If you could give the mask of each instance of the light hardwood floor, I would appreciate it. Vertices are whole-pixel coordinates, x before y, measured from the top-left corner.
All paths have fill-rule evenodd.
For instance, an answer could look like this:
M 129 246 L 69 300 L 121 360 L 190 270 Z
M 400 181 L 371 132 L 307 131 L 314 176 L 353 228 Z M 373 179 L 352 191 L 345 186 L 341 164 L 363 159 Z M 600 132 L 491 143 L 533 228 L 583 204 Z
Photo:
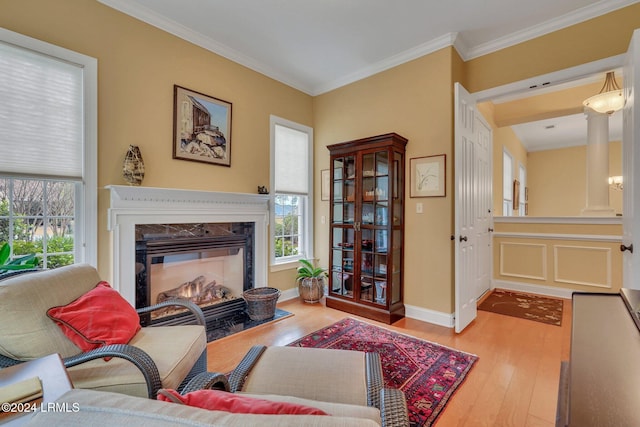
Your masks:
M 214 372 L 229 372 L 234 368 L 249 348 L 255 344 L 274 345 L 285 345 L 305 335 L 346 317 L 353 317 L 371 323 L 443 345 L 478 355 L 479 359 L 435 423 L 440 427 L 460 426 L 471 427 L 482 426 L 551 427 L 555 425 L 556 402 L 561 360 L 569 360 L 571 321 L 571 300 L 564 300 L 562 327 L 481 311 L 478 311 L 477 319 L 461 334 L 457 334 L 451 329 L 407 318 L 390 325 L 383 324 L 325 307 L 324 303 L 306 304 L 294 299 L 277 305 L 295 315 L 285 319 L 255 328 L 209 343 L 208 348 L 208 370 Z

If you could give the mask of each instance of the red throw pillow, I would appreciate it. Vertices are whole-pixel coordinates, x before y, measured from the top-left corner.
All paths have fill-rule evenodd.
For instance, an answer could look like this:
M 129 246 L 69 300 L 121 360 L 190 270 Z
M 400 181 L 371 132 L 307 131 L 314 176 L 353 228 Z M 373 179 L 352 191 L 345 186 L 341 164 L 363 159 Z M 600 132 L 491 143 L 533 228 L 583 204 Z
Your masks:
M 256 414 L 277 414 L 300 415 L 330 415 L 320 409 L 304 405 L 260 399 L 227 392 L 218 390 L 200 390 L 181 395 L 177 391 L 169 389 L 162 389 L 158 391 L 157 399 L 161 401 L 180 403 L 190 406 L 206 409 L 223 411 L 233 413 Z
M 50 308 L 47 312 L 47 316 L 56 322 L 67 337 L 83 351 L 88 351 L 109 344 L 127 344 L 140 329 L 139 317 L 135 309 L 115 290 L 107 282 L 102 281 L 93 289 L 67 305 Z

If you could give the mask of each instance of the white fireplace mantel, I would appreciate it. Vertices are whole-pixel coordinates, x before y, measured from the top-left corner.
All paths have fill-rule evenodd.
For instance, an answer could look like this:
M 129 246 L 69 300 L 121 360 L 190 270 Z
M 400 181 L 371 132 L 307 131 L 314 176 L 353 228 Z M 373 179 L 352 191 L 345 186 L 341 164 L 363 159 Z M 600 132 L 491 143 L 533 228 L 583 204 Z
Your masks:
M 255 223 L 254 274 L 255 286 L 259 287 L 267 285 L 269 204 L 269 195 L 217 192 L 159 188 L 111 185 L 106 187 L 110 192 L 110 206 L 108 212 L 108 230 L 112 232 L 114 287 L 135 307 L 135 226 L 142 224 L 171 224 L 249 222 Z

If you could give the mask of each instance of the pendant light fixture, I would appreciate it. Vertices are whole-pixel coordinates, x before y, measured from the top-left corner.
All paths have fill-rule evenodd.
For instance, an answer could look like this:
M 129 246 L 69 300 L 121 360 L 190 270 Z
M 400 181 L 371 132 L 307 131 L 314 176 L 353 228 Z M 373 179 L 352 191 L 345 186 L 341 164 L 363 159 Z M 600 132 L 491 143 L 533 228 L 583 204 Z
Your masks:
M 615 79 L 614 73 L 612 70 L 611 72 L 607 72 L 604 84 L 602 88 L 598 94 L 590 97 L 583 102 L 584 106 L 592 109 L 597 112 L 601 113 L 612 114 L 621 109 L 624 105 L 624 99 L 621 88 L 618 85 Z

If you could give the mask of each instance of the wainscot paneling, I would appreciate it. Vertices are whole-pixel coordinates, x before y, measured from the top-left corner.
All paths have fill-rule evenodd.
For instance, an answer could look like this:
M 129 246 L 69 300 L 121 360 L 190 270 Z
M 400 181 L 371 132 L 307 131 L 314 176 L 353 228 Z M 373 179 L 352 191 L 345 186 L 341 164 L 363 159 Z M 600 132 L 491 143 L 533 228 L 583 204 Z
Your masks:
M 612 248 L 604 247 L 588 246 L 554 245 L 553 249 L 554 257 L 554 281 L 562 283 L 608 288 L 612 288 Z
M 547 246 L 543 244 L 504 242 L 503 242 L 500 245 L 500 276 L 513 277 L 538 280 L 547 280 Z
M 622 239 L 622 219 L 618 217 L 588 218 L 552 218 L 507 217 L 494 219 L 493 248 L 493 288 L 507 285 L 511 289 L 523 288 L 530 292 L 536 293 L 535 289 L 540 289 L 540 293 L 570 295 L 573 291 L 590 292 L 618 292 L 622 285 L 622 254 L 619 249 Z

